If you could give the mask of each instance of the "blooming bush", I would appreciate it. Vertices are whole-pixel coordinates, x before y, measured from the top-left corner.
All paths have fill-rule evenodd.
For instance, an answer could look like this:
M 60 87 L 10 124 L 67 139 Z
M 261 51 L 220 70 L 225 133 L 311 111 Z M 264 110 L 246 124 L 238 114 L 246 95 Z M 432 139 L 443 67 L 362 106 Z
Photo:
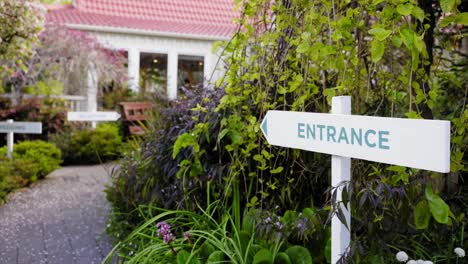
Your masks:
M 38 42 L 38 36 L 43 27 L 44 21 L 45 10 L 40 4 L 33 0 L 0 0 L 0 32 L 0 61 L 2 65 L 0 72 L 0 78 L 4 77 L 5 73 L 8 76 L 14 75 L 18 68 L 26 72 L 28 59 L 32 56 L 34 44 Z
M 95 70 L 99 78 L 100 84 L 107 84 L 113 82 L 116 87 L 123 86 L 127 79 L 127 75 L 125 65 L 126 59 L 119 51 L 115 51 L 104 48 L 93 36 L 81 31 L 67 29 L 66 27 L 58 25 L 48 25 L 45 29 L 39 36 L 41 45 L 36 47 L 34 55 L 29 63 L 29 67 L 27 73 L 24 77 L 25 86 L 30 86 L 34 87 L 39 81 L 49 81 L 53 80 L 60 81 L 63 85 L 63 92 L 66 94 L 83 94 L 83 87 L 87 87 L 88 71 Z

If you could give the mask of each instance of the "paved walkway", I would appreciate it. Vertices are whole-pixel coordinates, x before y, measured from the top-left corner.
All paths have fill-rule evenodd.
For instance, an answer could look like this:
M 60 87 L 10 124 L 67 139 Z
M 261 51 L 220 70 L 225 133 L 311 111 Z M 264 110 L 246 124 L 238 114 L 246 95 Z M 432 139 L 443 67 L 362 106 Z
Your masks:
M 56 264 L 85 264 L 100 263 L 103 258 L 112 248 L 105 234 L 106 217 L 109 209 L 103 190 L 104 185 L 108 180 L 111 167 L 107 166 L 81 166 L 79 167 L 66 167 L 54 172 L 45 179 L 29 188 L 21 190 L 13 194 L 7 204 L 0 206 L 0 264 L 7 264 Z

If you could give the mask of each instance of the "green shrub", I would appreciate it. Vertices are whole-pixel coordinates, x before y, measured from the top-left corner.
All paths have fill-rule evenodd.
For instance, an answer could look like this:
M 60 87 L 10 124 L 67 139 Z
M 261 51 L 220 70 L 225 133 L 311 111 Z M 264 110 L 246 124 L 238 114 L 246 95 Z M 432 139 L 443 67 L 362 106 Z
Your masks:
M 22 187 L 27 185 L 27 184 L 36 180 L 40 168 L 39 168 L 38 164 L 31 160 L 25 159 L 15 159 L 11 160 L 4 157 L 0 157 L 0 204 L 4 202 L 7 194 L 14 190 Z
M 104 260 L 103 263 L 110 263 L 117 258 L 126 263 L 160 263 L 203 264 L 226 263 L 251 264 L 312 264 L 313 260 L 309 250 L 302 246 L 283 242 L 278 237 L 270 239 L 257 235 L 254 229 L 244 228 L 259 223 L 252 223 L 247 217 L 241 230 L 237 229 L 228 211 L 224 211 L 221 222 L 216 221 L 212 216 L 217 214 L 219 202 L 214 202 L 202 213 L 180 210 L 162 210 L 158 208 L 143 206 L 139 207 L 139 212 L 146 221 L 128 236 L 122 238 L 122 242 L 115 247 Z M 246 214 L 256 214 L 253 211 Z
M 70 133 L 64 133 L 57 135 L 51 137 L 51 141 L 55 142 L 56 144 L 62 151 L 65 164 L 95 164 L 116 159 L 120 156 L 120 149 L 122 145 L 122 138 L 119 132 L 120 130 L 118 125 L 107 123 L 99 124 L 95 130 L 88 130 L 73 131 Z
M 43 178 L 54 170 L 60 167 L 62 152 L 54 144 L 43 141 L 37 140 L 35 141 L 23 141 L 16 144 L 14 146 L 13 156 L 15 164 L 17 164 L 15 169 L 22 171 L 21 175 L 29 175 L 29 179 L 32 181 Z M 0 155 L 5 156 L 6 154 L 6 147 L 0 148 Z M 23 166 L 18 166 L 21 162 L 27 160 Z

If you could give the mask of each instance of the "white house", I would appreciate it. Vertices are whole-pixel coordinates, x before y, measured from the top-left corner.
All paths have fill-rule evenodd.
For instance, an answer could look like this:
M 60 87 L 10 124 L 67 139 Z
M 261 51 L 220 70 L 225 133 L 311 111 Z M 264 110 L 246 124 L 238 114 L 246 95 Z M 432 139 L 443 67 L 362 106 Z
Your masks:
M 72 5 L 67 5 L 53 8 L 48 11 L 47 22 L 63 24 L 69 28 L 88 32 L 95 35 L 98 41 L 107 48 L 127 51 L 128 65 L 129 87 L 136 92 L 142 89 L 166 89 L 168 98 L 172 99 L 177 98 L 178 88 L 188 82 L 193 85 L 217 78 L 215 68 L 219 57 L 212 51 L 214 42 L 229 39 L 236 27 L 232 20 L 235 14 L 233 0 L 75 0 Z

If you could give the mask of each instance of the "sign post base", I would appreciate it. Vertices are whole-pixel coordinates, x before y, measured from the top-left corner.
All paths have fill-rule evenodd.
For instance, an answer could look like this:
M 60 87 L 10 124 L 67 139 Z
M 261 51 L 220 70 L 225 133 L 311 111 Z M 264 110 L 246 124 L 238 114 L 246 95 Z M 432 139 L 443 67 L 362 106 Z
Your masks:
M 14 134 L 13 132 L 9 132 L 8 134 L 7 132 L 7 158 L 11 159 L 13 158 L 13 154 L 14 138 Z M 12 124 L 14 121 L 11 119 L 10 119 L 5 122 L 10 123 Z

